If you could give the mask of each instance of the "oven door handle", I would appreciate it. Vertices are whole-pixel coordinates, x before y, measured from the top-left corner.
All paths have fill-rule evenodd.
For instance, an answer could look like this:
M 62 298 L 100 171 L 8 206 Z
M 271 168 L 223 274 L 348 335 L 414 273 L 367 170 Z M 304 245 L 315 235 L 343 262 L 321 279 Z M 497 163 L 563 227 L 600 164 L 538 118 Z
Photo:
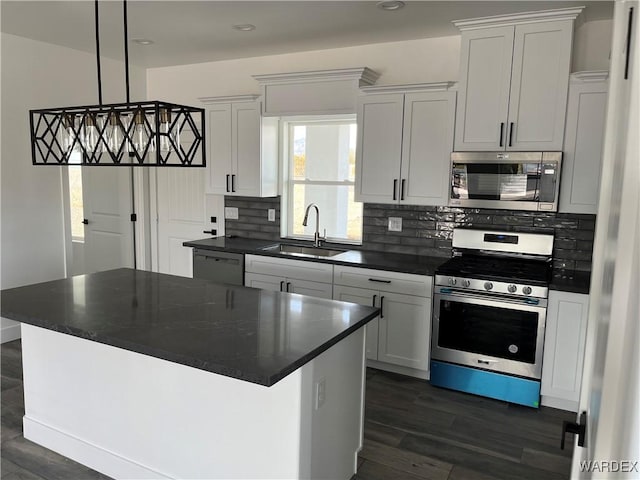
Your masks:
M 537 311 L 546 310 L 547 306 L 547 299 L 528 298 L 516 297 L 508 297 L 486 294 L 484 295 L 455 289 L 443 288 L 434 289 L 434 302 L 441 300 L 445 300 L 456 301 L 464 303 L 475 303 L 488 306 L 511 306 L 526 310 L 533 309 Z
M 493 363 L 497 363 L 499 362 L 498 360 L 486 359 L 480 359 L 480 358 L 476 360 L 478 364 L 489 365 Z

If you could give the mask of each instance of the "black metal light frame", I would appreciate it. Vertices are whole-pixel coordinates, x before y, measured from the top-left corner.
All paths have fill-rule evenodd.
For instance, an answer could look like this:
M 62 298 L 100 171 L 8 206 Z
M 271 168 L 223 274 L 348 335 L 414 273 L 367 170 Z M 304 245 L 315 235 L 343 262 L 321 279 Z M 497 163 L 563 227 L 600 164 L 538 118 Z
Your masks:
M 30 121 L 32 160 L 33 165 L 127 166 L 170 167 L 206 167 L 205 141 L 202 134 L 205 130 L 205 109 L 158 101 L 130 102 L 129 86 L 127 0 L 123 0 L 124 50 L 126 94 L 126 103 L 102 104 L 102 96 L 98 0 L 95 0 L 95 24 L 98 91 L 98 105 L 38 109 L 30 110 Z M 122 134 L 122 141 L 115 151 L 109 149 L 108 129 L 112 118 Z M 85 126 L 90 124 L 96 127 L 97 133 L 96 149 L 89 149 L 82 140 Z M 134 147 L 134 131 L 137 125 L 143 128 L 148 140 L 146 147 L 140 151 Z M 72 128 L 72 142 L 64 149 L 57 134 L 64 128 Z M 161 131 L 161 118 L 164 122 L 165 131 Z M 143 118 L 143 122 L 136 122 L 135 118 Z M 161 145 L 168 146 L 162 150 Z

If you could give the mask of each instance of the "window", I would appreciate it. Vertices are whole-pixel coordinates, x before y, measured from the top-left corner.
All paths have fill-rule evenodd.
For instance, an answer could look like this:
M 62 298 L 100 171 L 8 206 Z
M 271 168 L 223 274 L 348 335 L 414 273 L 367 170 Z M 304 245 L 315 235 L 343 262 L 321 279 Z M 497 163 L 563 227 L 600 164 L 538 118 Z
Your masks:
M 316 219 L 314 210 L 310 214 L 307 227 L 302 226 L 306 206 L 314 202 L 320 210 L 320 235 L 325 228 L 327 239 L 331 241 L 353 243 L 361 243 L 362 235 L 362 203 L 354 202 L 356 127 L 355 117 L 328 120 L 325 118 L 302 121 L 293 120 L 284 122 L 284 130 L 287 149 L 285 174 L 286 178 L 283 191 L 283 209 L 286 213 L 286 222 L 282 223 L 284 236 L 302 239 L 312 239 L 315 231 Z

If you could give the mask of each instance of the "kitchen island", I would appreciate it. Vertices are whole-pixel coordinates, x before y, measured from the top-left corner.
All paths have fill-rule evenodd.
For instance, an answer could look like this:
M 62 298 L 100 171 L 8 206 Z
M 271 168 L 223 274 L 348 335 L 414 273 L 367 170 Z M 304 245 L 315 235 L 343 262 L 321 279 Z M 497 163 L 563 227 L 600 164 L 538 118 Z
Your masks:
M 378 315 L 378 309 L 353 304 L 126 269 L 119 269 L 2 291 L 2 316 L 21 322 L 25 397 L 24 437 L 115 478 L 349 478 L 356 470 L 357 452 L 362 444 L 364 377 L 364 325 Z

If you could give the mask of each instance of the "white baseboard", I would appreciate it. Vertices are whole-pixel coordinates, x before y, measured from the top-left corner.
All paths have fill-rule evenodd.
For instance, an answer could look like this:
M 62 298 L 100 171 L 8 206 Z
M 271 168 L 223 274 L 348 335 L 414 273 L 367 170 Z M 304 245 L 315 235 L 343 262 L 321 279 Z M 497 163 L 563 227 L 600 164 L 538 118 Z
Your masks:
M 97 446 L 72 435 L 40 422 L 25 415 L 23 419 L 24 436 L 25 438 L 99 472 L 116 479 L 170 479 L 171 477 L 146 467 L 126 458 Z
M 408 367 L 400 366 L 378 361 L 376 360 L 367 359 L 366 363 L 368 367 L 400 374 L 422 379 L 429 380 L 430 377 L 429 372 Z
M 0 331 L 0 343 L 4 343 L 16 340 L 21 338 L 21 323 L 16 323 L 15 325 L 11 325 L 3 326 Z
M 541 405 L 573 412 L 577 412 L 579 405 L 577 401 L 574 401 L 553 397 L 543 395 L 541 398 Z

